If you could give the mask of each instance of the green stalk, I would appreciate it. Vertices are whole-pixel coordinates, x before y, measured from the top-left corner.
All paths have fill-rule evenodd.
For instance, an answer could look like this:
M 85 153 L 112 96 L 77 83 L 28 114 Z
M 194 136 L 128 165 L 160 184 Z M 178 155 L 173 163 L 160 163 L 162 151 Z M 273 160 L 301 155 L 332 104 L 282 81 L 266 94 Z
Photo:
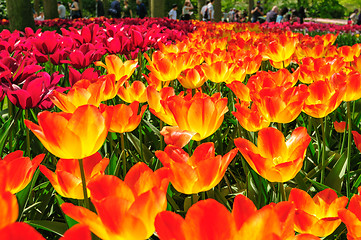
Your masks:
M 13 105 L 9 99 L 8 100 L 8 111 L 9 119 L 13 117 Z M 10 133 L 9 146 L 9 152 L 13 152 L 12 145 L 13 133 L 13 129 L 14 128 L 10 129 Z
M 121 152 L 122 156 L 123 170 L 123 178 L 124 180 L 127 172 L 126 163 L 125 148 L 124 133 L 122 133 L 120 134 L 121 138 Z
M 287 201 L 286 196 L 285 190 L 284 186 L 282 182 L 280 182 L 279 185 L 280 197 L 280 201 Z
M 141 120 L 138 127 L 139 129 L 139 137 L 140 147 L 139 145 L 140 149 L 140 157 L 142 161 L 144 161 L 143 156 L 143 145 L 142 143 L 143 139 L 142 134 L 143 136 L 142 132 L 142 128 L 141 130 L 142 126 L 142 122 Z
M 325 175 L 325 164 L 326 142 L 325 130 L 324 127 L 323 118 L 318 119 L 320 120 L 322 133 L 322 139 L 323 143 L 322 150 L 322 154 L 321 161 L 322 165 L 321 172 L 321 178 L 320 183 L 322 184 L 324 183 Z
M 90 205 L 87 193 L 87 189 L 85 175 L 83 161 L 83 159 L 79 159 L 79 164 L 81 176 L 83 192 L 84 200 L 84 207 L 88 209 L 90 209 Z
M 160 139 L 160 149 L 158 150 L 163 150 L 164 148 L 164 138 L 161 134 Z M 160 120 L 160 132 L 163 128 L 163 126 L 164 124 L 162 120 Z
M 350 185 L 350 168 L 351 162 L 350 164 L 351 158 L 351 154 L 352 138 L 352 134 L 351 109 L 351 105 L 349 101 L 347 103 L 347 120 L 348 134 L 348 138 L 347 157 L 346 176 L 346 193 L 348 198 L 352 197 L 351 196 Z
M 30 157 L 30 135 L 29 128 L 26 127 L 25 130 L 26 128 L 26 156 Z M 26 109 L 25 110 L 25 119 L 28 119 L 28 111 L 30 110 Z

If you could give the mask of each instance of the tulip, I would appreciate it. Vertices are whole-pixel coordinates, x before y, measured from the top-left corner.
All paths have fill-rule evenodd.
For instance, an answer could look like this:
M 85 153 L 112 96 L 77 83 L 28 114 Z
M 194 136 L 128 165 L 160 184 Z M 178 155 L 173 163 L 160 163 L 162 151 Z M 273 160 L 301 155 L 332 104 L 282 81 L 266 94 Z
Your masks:
M 337 49 L 338 55 L 341 57 L 343 57 L 345 62 L 350 62 L 354 61 L 354 57 L 356 57 L 356 58 L 360 55 L 361 49 L 361 44 L 356 44 L 352 46 L 342 46 Z
M 175 95 L 175 91 L 173 88 L 169 87 L 162 88 L 159 92 L 153 87 L 148 85 L 147 90 L 147 95 L 149 106 L 150 112 L 167 124 L 175 126 L 177 124 L 172 113 L 169 108 L 167 104 L 165 104 L 166 100 L 171 96 Z
M 158 236 L 162 240 L 170 239 L 181 240 L 225 239 L 234 240 L 238 239 L 257 240 L 278 240 L 282 239 L 289 240 L 294 238 L 293 222 L 294 210 L 292 204 L 285 202 L 266 206 L 258 211 L 253 203 L 246 197 L 242 195 L 237 195 L 234 201 L 232 214 L 220 203 L 212 199 L 200 201 L 190 207 L 184 220 L 181 216 L 169 211 L 165 211 L 158 214 L 155 221 L 155 225 Z
M 353 195 L 348 206 L 348 209 L 342 209 L 338 211 L 338 215 L 342 222 L 346 225 L 348 233 L 347 234 L 347 239 L 350 240 L 357 240 L 361 238 L 361 214 L 360 216 L 361 210 L 361 187 L 358 188 L 358 193 L 357 195 Z
M 14 194 L 19 192 L 25 188 L 30 182 L 36 170 L 43 159 L 45 155 L 41 154 L 37 156 L 32 160 L 28 157 L 23 157 L 23 152 L 19 150 L 9 154 L 2 159 L 0 157 L 0 189 L 2 188 L 6 191 L 8 191 Z
M 237 103 L 236 102 L 235 107 L 237 111 L 231 113 L 237 118 L 237 119 L 243 128 L 251 132 L 256 132 L 260 130 L 269 126 L 270 122 L 265 119 L 259 112 L 255 104 L 252 104 L 251 109 L 249 109 L 248 105 L 250 104 L 247 102 L 240 102 L 242 103 Z
M 333 233 L 336 229 L 341 223 L 341 221 L 338 216 L 338 211 L 345 208 L 348 202 L 347 197 L 338 197 L 335 191 L 331 189 L 326 189 L 318 193 L 312 198 L 305 192 L 299 189 L 293 188 L 289 196 L 289 202 L 293 203 L 296 209 L 295 220 L 295 230 L 300 233 L 308 233 L 317 236 L 321 237 L 325 237 Z
M 358 72 L 352 72 L 347 75 L 345 73 L 341 72 L 336 74 L 332 75 L 332 80 L 338 85 L 346 85 L 346 89 L 343 100 L 347 102 L 353 101 L 357 100 L 361 98 L 361 90 L 360 92 L 361 86 L 361 74 Z
M 96 107 L 91 105 L 85 105 L 78 108 L 72 113 L 52 113 L 45 111 L 38 114 L 39 126 L 27 120 L 24 120 L 25 124 L 35 135 L 42 143 L 47 150 L 59 158 L 70 159 L 81 159 L 92 155 L 100 149 L 107 135 L 110 124 L 110 119 L 105 112 L 103 116 Z
M 251 101 L 250 94 L 250 90 L 246 85 L 241 82 L 237 81 L 235 81 L 227 85 L 227 87 L 231 89 L 232 91 L 236 96 L 236 97 L 242 101 L 249 102 Z
M 228 110 L 227 105 L 227 98 L 222 98 L 218 92 L 211 97 L 205 94 L 198 92 L 192 97 L 190 93 L 183 98 L 179 96 L 172 96 L 166 99 L 166 103 L 174 117 L 176 124 L 180 129 L 185 130 L 191 132 L 196 132 L 197 134 L 193 136 L 193 140 L 199 141 L 206 138 L 211 135 L 219 128 L 223 121 L 224 115 Z
M 305 99 L 309 96 L 308 90 L 306 85 L 300 85 L 296 87 L 281 87 L 267 88 L 260 90 L 259 94 L 255 94 L 251 97 L 254 102 L 252 103 L 256 105 L 258 110 L 265 119 L 270 122 L 285 123 L 291 122 L 298 117 L 301 112 L 303 108 Z
M 360 134 L 356 131 L 352 131 L 352 133 L 356 147 L 360 150 L 358 151 L 361 151 L 361 134 Z
M 220 62 L 215 62 L 210 65 L 206 63 L 202 64 L 202 69 L 207 78 L 211 81 L 217 83 L 225 82 L 229 83 L 232 82 L 231 79 L 232 73 L 236 65 L 232 63 L 228 63 L 223 61 L 218 61 Z
M 294 53 L 296 51 L 296 47 L 298 43 L 298 41 L 297 37 L 290 36 L 286 36 L 286 34 L 278 35 L 278 39 L 276 39 L 270 42 L 265 53 L 265 56 L 271 60 L 275 62 L 283 62 L 291 58 L 291 57 Z M 285 65 L 281 68 L 287 67 L 287 65 Z
M 281 132 L 275 128 L 269 127 L 260 130 L 258 136 L 258 147 L 246 139 L 238 138 L 234 140 L 236 146 L 250 166 L 255 171 L 264 178 L 272 182 L 285 182 L 295 177 L 300 170 L 302 166 L 306 151 L 311 139 L 307 133 L 307 129 L 303 127 L 299 127 L 294 130 L 290 138 L 284 143 L 285 138 Z
M 180 192 L 187 194 L 192 194 L 210 190 L 214 187 L 221 181 L 229 164 L 233 159 L 237 153 L 237 149 L 232 150 L 224 156 L 215 156 L 214 143 L 204 143 L 197 147 L 191 157 L 183 150 L 179 147 L 168 145 L 164 151 L 156 151 L 156 155 L 165 167 L 170 169 L 171 173 L 170 176 L 170 180 L 175 189 Z
M 334 124 L 335 131 L 339 133 L 344 133 L 346 128 L 346 122 L 344 121 L 339 122 L 335 121 Z
M 62 236 L 59 240 L 92 240 L 91 233 L 88 226 L 82 224 L 78 224 L 72 227 L 64 233 L 63 238 Z
M 88 186 L 91 192 L 91 199 L 96 209 L 96 213 L 84 208 L 68 203 L 64 203 L 61 207 L 65 214 L 82 224 L 87 225 L 92 232 L 99 237 L 106 240 L 115 239 L 147 239 L 152 235 L 155 229 L 154 222 L 156 215 L 160 212 L 165 210 L 167 205 L 166 192 L 168 187 L 167 170 L 161 169 L 154 172 L 143 163 L 138 163 L 130 169 L 123 181 L 114 176 L 108 175 L 99 176 L 90 182 Z
M 0 213 L 0 229 L 2 229 L 7 226 L 13 223 L 17 220 L 18 216 L 18 206 L 16 196 L 8 192 L 2 190 L 4 189 L 0 189 L 0 204 L 1 208 Z M 3 177 L 4 176 L 0 176 L 1 177 Z
M 71 64 L 74 68 L 78 69 L 82 69 L 87 67 L 92 63 L 100 59 L 104 54 L 105 50 L 101 48 L 100 49 L 98 48 L 94 45 L 90 43 L 85 43 L 87 44 L 82 44 L 79 48 L 72 51 L 69 55 L 69 60 L 64 60 L 63 63 L 67 63 Z
M 191 89 L 195 89 L 201 87 L 207 80 L 203 70 L 202 69 L 199 65 L 194 68 L 185 70 L 180 76 L 179 74 L 178 80 L 184 88 Z
M 92 82 L 93 82 L 98 79 L 100 75 L 100 71 L 93 68 L 88 68 L 86 69 L 81 73 L 75 69 L 73 67 L 69 66 L 69 82 L 72 87 L 77 81 L 84 79 L 89 80 Z
M 176 125 L 175 127 L 165 126 L 160 132 L 161 136 L 162 134 L 164 138 L 164 142 L 168 145 L 173 145 L 177 147 L 182 148 L 189 143 L 192 138 L 196 133 L 185 131 L 187 130 L 183 130 L 179 129 Z
M 123 63 L 123 62 L 118 56 L 114 55 L 109 55 L 105 57 L 105 64 L 99 61 L 95 63 L 96 66 L 100 66 L 105 68 L 108 74 L 114 74 L 117 81 L 121 79 L 125 76 L 127 76 L 126 79 L 127 79 L 133 74 L 138 63 L 138 60 L 129 60 Z
M 0 227 L 0 239 L 5 240 L 29 239 L 34 240 L 45 240 L 45 238 L 31 226 L 23 222 L 15 222 L 1 229 Z
M 126 88 L 122 86 L 120 87 L 118 92 L 117 95 L 124 101 L 128 103 L 132 103 L 132 102 L 136 101 L 140 103 L 143 103 L 147 101 L 147 93 L 145 85 L 140 81 L 134 81 L 130 87 L 126 81 Z
M 312 83 L 308 88 L 310 95 L 306 98 L 303 110 L 306 114 L 315 118 L 322 118 L 326 116 L 330 113 L 334 111 L 341 103 L 345 93 L 346 87 L 345 85 L 341 85 L 333 86 L 327 79 L 324 81 L 317 81 Z
M 355 55 L 353 61 L 351 63 L 351 68 L 355 71 L 359 71 L 357 72 L 361 73 L 361 55 L 357 57 Z
M 59 195 L 68 198 L 80 199 L 84 199 L 83 193 L 82 182 L 80 172 L 79 163 L 77 159 L 60 159 L 57 163 L 55 173 L 51 171 L 46 167 L 42 165 L 39 168 L 42 173 L 47 177 L 52 185 Z M 100 157 L 102 156 L 98 152 L 93 155 L 84 158 L 83 161 L 85 174 L 86 184 L 88 184 L 91 180 L 100 175 L 103 175 L 106 168 L 109 163 L 109 159 Z M 88 195 L 90 193 L 88 189 Z
M 147 107 L 147 105 L 142 106 L 139 116 L 138 113 L 139 104 L 138 102 L 134 102 L 129 105 L 130 106 L 123 104 L 119 104 L 114 106 L 110 106 L 102 105 L 101 107 L 101 111 L 106 112 L 107 112 L 108 117 L 109 115 L 111 119 L 109 131 L 121 133 L 130 132 L 136 129 L 140 123 L 142 117 Z

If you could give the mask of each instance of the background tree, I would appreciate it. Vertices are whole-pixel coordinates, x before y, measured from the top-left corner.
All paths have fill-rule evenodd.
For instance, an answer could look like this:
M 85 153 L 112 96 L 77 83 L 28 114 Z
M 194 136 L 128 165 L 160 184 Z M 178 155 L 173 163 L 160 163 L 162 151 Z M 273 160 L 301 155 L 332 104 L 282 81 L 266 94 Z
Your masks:
M 166 13 L 165 6 L 165 0 L 151 0 L 151 12 L 150 10 L 151 17 L 162 17 L 166 16 L 165 11 Z M 149 10 L 148 12 L 148 17 L 149 15 Z
M 10 30 L 19 30 L 23 31 L 26 27 L 30 27 L 34 29 L 35 29 L 35 25 L 32 10 L 33 9 L 30 0 L 8 0 L 6 1 Z
M 220 22 L 223 15 L 222 11 L 222 7 L 221 0 L 215 0 L 214 3 L 214 12 L 215 10 L 214 18 L 216 22 Z
M 57 0 L 43 0 L 44 14 L 44 18 L 46 19 L 50 19 L 59 18 L 59 15 L 57 9 Z

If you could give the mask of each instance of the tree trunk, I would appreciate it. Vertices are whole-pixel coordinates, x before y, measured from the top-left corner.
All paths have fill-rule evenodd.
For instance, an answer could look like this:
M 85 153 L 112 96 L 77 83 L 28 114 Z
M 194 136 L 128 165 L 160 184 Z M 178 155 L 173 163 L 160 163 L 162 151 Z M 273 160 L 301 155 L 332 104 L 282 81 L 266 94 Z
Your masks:
M 201 10 L 204 5 L 205 5 L 206 1 L 204 0 L 198 0 L 198 14 L 199 12 L 198 20 L 202 20 L 203 18 L 202 13 L 201 15 Z
M 50 19 L 59 18 L 59 15 L 57 9 L 57 0 L 43 0 L 44 14 L 44 19 Z
M 248 3 L 249 3 L 248 10 L 248 14 L 250 20 L 252 17 L 252 16 L 251 12 L 254 6 L 254 0 L 249 0 Z
M 12 31 L 16 30 L 20 30 L 23 31 L 26 27 L 30 27 L 34 29 L 35 29 L 35 25 L 32 10 L 32 6 L 30 0 L 7 0 L 6 2 L 9 21 L 10 29 Z
M 221 0 L 215 0 L 214 3 L 214 9 L 215 13 L 214 14 L 214 18 L 216 22 L 220 22 L 223 14 L 222 12 L 221 5 Z
M 164 17 L 165 15 L 165 0 L 151 0 L 151 17 Z
M 108 17 L 109 2 L 108 0 L 103 0 L 104 14 L 104 16 Z
M 33 3 L 34 9 L 34 11 L 38 14 L 40 10 L 40 0 L 34 0 L 34 5 Z

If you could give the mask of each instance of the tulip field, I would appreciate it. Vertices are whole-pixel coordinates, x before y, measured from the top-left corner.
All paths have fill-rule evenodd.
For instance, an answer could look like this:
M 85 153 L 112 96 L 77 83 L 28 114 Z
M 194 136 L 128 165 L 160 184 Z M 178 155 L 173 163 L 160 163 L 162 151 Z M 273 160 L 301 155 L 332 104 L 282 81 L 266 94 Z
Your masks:
M 0 44 L 0 152 L 0 239 L 125 240 L 212 240 L 312 240 L 361 239 L 361 27 L 310 23 L 294 24 L 209 23 L 197 21 L 180 21 L 157 18 L 135 19 L 115 19 L 98 18 L 75 20 L 49 20 L 37 23 L 39 30 L 7 31 L 7 20 L 1 21 Z

